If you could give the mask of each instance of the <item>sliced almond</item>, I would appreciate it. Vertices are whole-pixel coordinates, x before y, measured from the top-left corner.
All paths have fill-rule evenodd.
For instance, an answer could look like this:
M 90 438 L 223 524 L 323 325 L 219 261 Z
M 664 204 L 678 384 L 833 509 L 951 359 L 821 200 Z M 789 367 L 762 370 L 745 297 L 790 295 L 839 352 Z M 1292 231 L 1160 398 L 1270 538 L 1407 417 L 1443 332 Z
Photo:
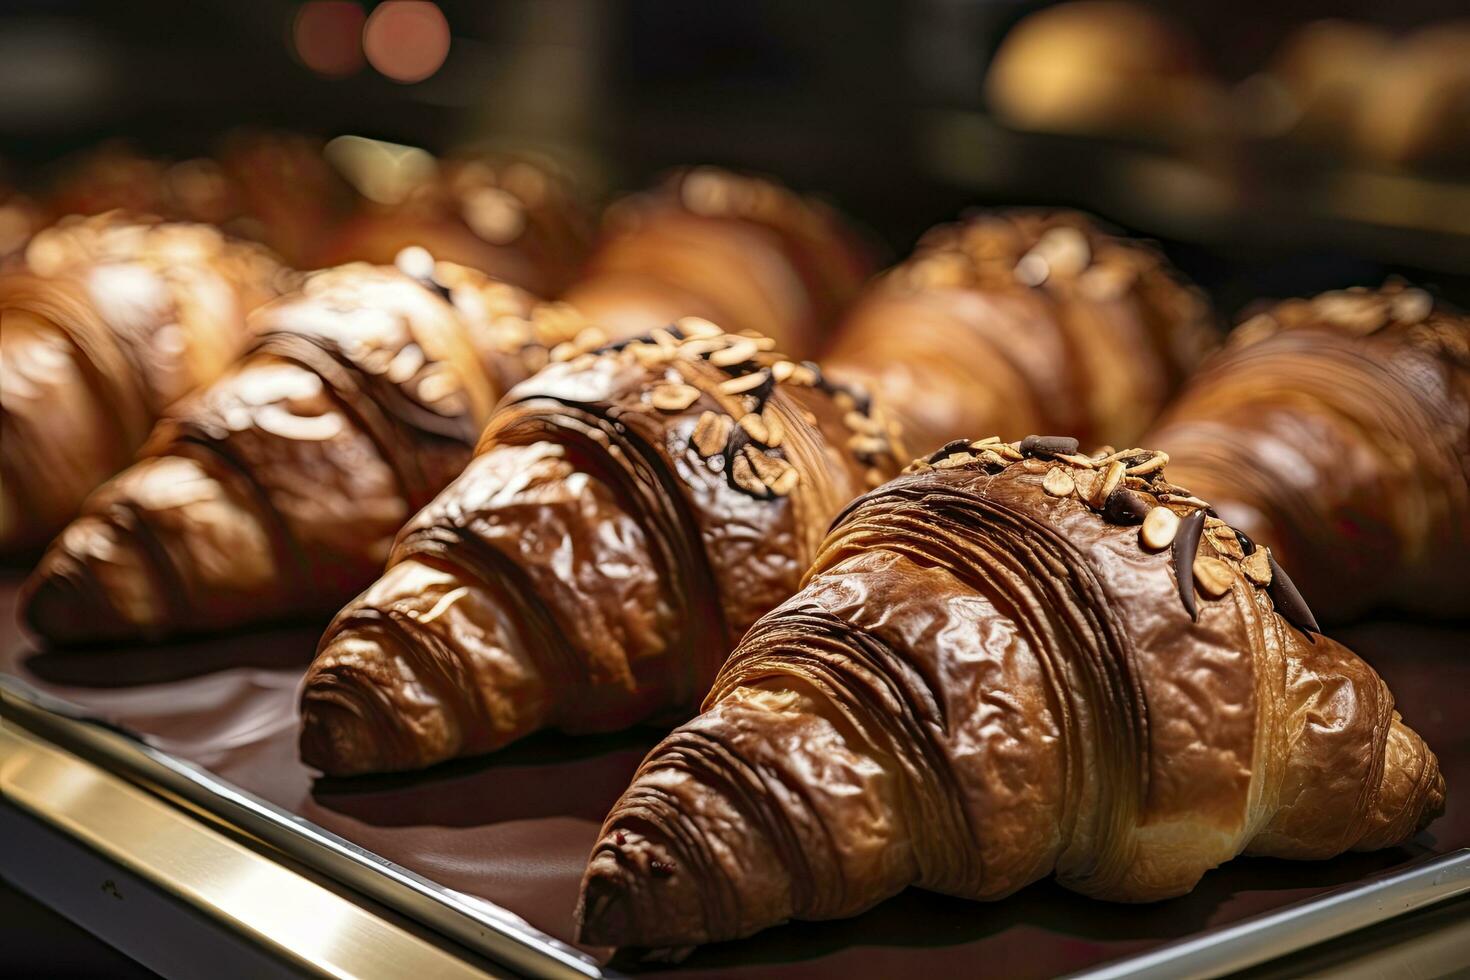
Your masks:
M 788 360 L 783 360 L 775 362 L 771 369 L 773 377 L 778 383 L 786 381 L 791 378 L 798 365 Z
M 1242 563 L 1242 569 L 1249 580 L 1257 586 L 1265 587 L 1271 583 L 1272 576 L 1267 549 L 1258 547 L 1255 551 L 1244 559 Z
M 1206 537 L 1217 552 L 1228 557 L 1243 561 L 1245 557 L 1244 551 L 1233 530 L 1227 526 L 1206 529 Z
M 856 434 L 848 439 L 847 444 L 848 448 L 858 455 L 874 456 L 885 453 L 889 446 L 881 437 L 861 434 Z
M 760 371 L 745 375 L 727 379 L 719 384 L 719 389 L 726 394 L 740 394 L 754 389 L 765 383 L 767 376 L 765 372 Z
M 1152 550 L 1160 550 L 1171 545 L 1179 529 L 1181 519 L 1168 507 L 1158 506 L 1149 511 L 1140 527 L 1140 538 L 1145 547 Z
M 1169 463 L 1169 454 L 1162 452 L 1156 452 L 1153 456 L 1143 462 L 1127 468 L 1127 474 L 1131 476 L 1141 476 L 1161 469 Z
M 991 436 L 976 440 L 970 443 L 971 449 L 981 449 L 994 446 L 1002 441 L 998 436 Z
M 1115 460 L 1108 464 L 1090 500 L 1094 507 L 1101 508 L 1122 481 L 1125 473 L 1125 467 L 1120 461 Z
M 751 445 L 746 445 L 743 450 L 743 454 L 749 461 L 754 472 L 766 487 L 771 487 L 784 476 L 786 472 L 792 470 L 790 464 L 783 459 L 774 456 L 770 456 Z
M 933 465 L 935 469 L 942 469 L 957 468 L 975 461 L 975 456 L 967 452 L 958 452 L 950 455 L 934 463 Z
M 781 446 L 785 438 L 785 425 L 780 415 L 769 403 L 760 414 L 766 429 L 766 437 L 764 441 L 767 446 L 774 448 Z
M 1102 475 L 1096 471 L 1086 470 L 1077 470 L 1071 474 L 1078 494 L 1083 500 L 1090 501 L 1094 498 L 1098 487 L 1102 479 Z
M 650 395 L 650 400 L 654 407 L 662 411 L 671 412 L 677 412 L 685 410 L 697 400 L 699 396 L 698 390 L 689 385 L 681 384 L 663 384 L 653 389 Z
M 686 337 L 700 339 L 716 339 L 724 336 L 724 331 L 714 323 L 704 318 L 692 316 L 686 316 L 676 321 L 676 325 Z
M 747 456 L 742 453 L 736 455 L 731 461 L 731 478 L 737 487 L 759 497 L 765 497 L 769 495 L 769 491 L 765 484 L 756 474 Z
M 562 342 L 553 347 L 550 353 L 550 360 L 555 363 L 560 363 L 568 361 L 574 357 L 581 353 L 573 343 L 569 342 Z
M 1220 559 L 1209 557 L 1197 557 L 1193 564 L 1194 577 L 1202 592 L 1213 599 L 1224 595 L 1230 590 L 1233 574 L 1230 566 Z
M 627 349 L 643 368 L 652 368 L 669 361 L 673 355 L 673 350 L 652 344 L 642 343 L 629 344 Z
M 773 481 L 767 484 L 772 493 L 778 496 L 785 496 L 792 492 L 799 483 L 800 475 L 796 468 L 788 465 L 785 471 Z
M 765 423 L 760 415 L 753 413 L 748 413 L 740 418 L 738 423 L 743 430 L 756 442 L 764 445 L 768 444 L 769 435 Z
M 726 446 L 733 424 L 729 416 L 705 410 L 698 421 L 692 434 L 691 441 L 701 457 L 707 458 L 721 452 Z
M 710 363 L 719 367 L 729 367 L 749 361 L 757 355 L 758 349 L 754 341 L 748 338 L 741 338 L 736 340 L 724 349 L 712 352 L 708 358 Z
M 1043 479 L 1043 488 L 1048 494 L 1058 497 L 1068 497 L 1075 491 L 1075 483 L 1070 473 L 1062 467 L 1050 467 Z
M 650 335 L 654 341 L 658 346 L 670 349 L 677 349 L 680 342 L 671 332 L 659 327 L 655 327 L 650 331 Z

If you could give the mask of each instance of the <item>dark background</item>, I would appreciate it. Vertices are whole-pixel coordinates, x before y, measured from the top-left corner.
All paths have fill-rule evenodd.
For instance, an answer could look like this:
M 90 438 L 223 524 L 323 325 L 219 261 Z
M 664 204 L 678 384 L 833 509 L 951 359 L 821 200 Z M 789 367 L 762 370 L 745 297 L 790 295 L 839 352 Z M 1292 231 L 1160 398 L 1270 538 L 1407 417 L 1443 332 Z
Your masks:
M 1155 199 L 1146 179 L 1123 191 L 1094 180 L 1099 156 L 1121 152 L 1106 142 L 1061 136 L 959 141 L 943 123 L 957 114 L 984 117 L 982 86 L 986 63 L 1008 26 L 1041 4 L 999 0 L 912 0 L 906 3 L 647 0 L 441 0 L 454 39 L 444 68 L 423 83 L 399 85 L 367 67 L 345 79 L 321 78 L 297 61 L 288 39 L 300 0 L 201 0 L 149 3 L 0 0 L 0 153 L 23 182 L 45 182 L 59 159 L 108 137 L 129 137 L 145 150 L 177 156 L 203 153 L 221 132 L 244 123 L 296 129 L 327 137 L 350 133 L 444 150 L 472 141 L 548 150 L 565 159 L 596 197 L 643 184 L 673 165 L 708 162 L 759 170 L 828 196 L 873 230 L 896 258 L 927 227 L 975 204 L 1056 204 L 1082 206 L 1122 226 L 1162 240 L 1173 259 L 1211 291 L 1227 316 L 1258 296 L 1308 292 L 1403 274 L 1462 306 L 1470 305 L 1470 238 L 1294 212 L 1291 189 L 1221 149 L 1196 150 L 1206 168 L 1227 166 L 1245 201 L 1224 220 L 1203 221 Z M 1467 13 L 1463 0 L 1401 0 L 1392 4 L 1311 2 L 1174 3 L 1166 9 L 1199 39 L 1210 67 L 1229 84 L 1256 72 L 1290 29 L 1321 16 L 1356 18 L 1402 30 Z M 1438 174 L 1470 194 L 1470 173 Z

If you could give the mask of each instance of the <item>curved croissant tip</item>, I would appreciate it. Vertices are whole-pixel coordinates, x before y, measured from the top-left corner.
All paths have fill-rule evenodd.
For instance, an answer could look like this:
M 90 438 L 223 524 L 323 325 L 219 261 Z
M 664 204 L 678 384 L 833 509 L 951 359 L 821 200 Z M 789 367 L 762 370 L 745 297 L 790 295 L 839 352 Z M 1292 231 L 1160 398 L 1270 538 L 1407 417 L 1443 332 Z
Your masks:
M 348 776 L 387 769 L 386 760 L 379 757 L 371 724 L 361 713 L 337 702 L 313 698 L 309 687 L 302 704 L 302 724 L 299 740 L 300 756 L 304 762 L 330 776 Z
M 601 852 L 593 860 L 587 869 L 576 914 L 579 942 L 602 946 L 621 946 L 629 943 L 632 932 L 633 919 L 630 912 L 631 902 L 629 891 L 615 857 L 607 852 Z
M 124 619 L 80 561 L 53 546 L 23 585 L 20 601 L 24 622 L 34 633 L 54 645 L 74 645 L 125 638 L 138 633 L 138 628 Z
M 695 875 L 671 856 L 668 847 L 632 831 L 615 831 L 605 838 L 590 861 L 584 877 L 576 915 L 579 941 L 590 945 L 651 948 L 676 948 L 728 937 L 711 935 L 703 892 Z

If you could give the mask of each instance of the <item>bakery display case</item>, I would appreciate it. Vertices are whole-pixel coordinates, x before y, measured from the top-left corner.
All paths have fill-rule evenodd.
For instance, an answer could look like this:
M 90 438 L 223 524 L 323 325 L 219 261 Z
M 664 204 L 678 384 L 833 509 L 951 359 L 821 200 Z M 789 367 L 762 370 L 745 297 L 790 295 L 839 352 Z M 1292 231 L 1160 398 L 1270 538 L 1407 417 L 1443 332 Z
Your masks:
M 985 972 L 1003 977 L 1456 976 L 1470 969 L 1469 597 L 1456 564 L 1470 538 L 1470 34 L 1453 2 L 1176 8 L 1133 0 L 931 0 L 845 4 L 403 0 L 221 0 L 130 9 L 86 1 L 0 6 L 0 964 L 19 975 L 857 977 Z

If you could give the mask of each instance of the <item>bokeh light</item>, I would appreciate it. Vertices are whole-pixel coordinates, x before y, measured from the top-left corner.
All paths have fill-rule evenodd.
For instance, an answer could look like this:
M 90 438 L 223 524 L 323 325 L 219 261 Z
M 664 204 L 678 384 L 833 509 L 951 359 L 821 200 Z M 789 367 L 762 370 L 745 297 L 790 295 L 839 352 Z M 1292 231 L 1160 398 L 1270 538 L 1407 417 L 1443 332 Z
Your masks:
M 398 82 L 409 83 L 421 81 L 433 75 L 444 63 L 450 47 L 450 34 L 446 19 L 437 5 L 427 0 L 388 0 L 374 9 L 368 18 L 363 33 L 363 48 L 371 65 L 384 75 Z
M 292 27 L 292 42 L 296 55 L 306 67 L 320 75 L 337 78 L 349 76 L 360 70 L 363 64 L 362 39 L 366 17 L 360 4 L 352 0 L 310 0 L 299 9 Z

